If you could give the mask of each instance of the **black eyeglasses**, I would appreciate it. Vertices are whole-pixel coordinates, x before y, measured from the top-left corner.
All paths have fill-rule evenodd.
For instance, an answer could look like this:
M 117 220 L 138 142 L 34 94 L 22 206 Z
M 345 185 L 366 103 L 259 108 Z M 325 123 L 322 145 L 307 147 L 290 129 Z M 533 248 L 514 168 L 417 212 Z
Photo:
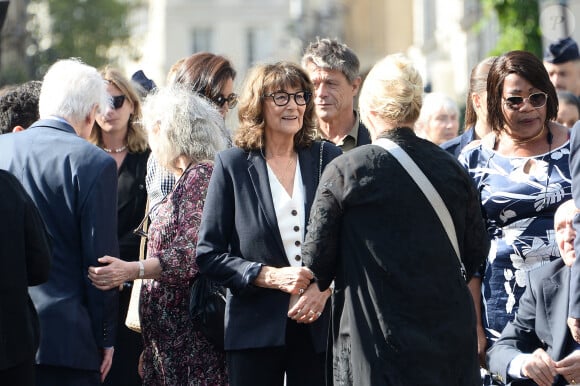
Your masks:
M 548 96 L 546 93 L 543 92 L 531 93 L 527 98 L 519 96 L 514 96 L 503 98 L 507 107 L 512 110 L 519 110 L 523 106 L 526 101 L 530 103 L 531 106 L 535 108 L 541 108 L 546 104 Z
M 292 95 L 296 104 L 300 106 L 306 105 L 309 101 L 311 97 L 311 93 L 307 91 L 302 91 L 294 93 L 289 93 L 282 91 L 271 93 L 263 96 L 264 98 L 271 97 L 277 106 L 284 106 L 288 104 Z
M 112 104 L 114 108 L 114 109 L 118 109 L 122 107 L 124 103 L 126 96 L 124 95 L 119 95 L 117 96 L 113 96 L 112 99 Z
M 233 93 L 232 93 L 225 97 L 221 94 L 216 97 L 213 101 L 216 105 L 217 104 L 221 109 L 227 101 L 228 107 L 229 109 L 233 109 L 237 104 L 238 100 L 238 98 L 237 94 Z

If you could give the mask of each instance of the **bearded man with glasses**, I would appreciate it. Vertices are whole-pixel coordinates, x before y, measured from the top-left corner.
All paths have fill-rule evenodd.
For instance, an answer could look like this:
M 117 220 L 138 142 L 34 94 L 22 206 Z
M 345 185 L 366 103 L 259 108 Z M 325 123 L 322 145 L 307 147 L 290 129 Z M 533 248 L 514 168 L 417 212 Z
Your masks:
M 568 162 L 570 147 L 568 129 L 554 121 L 557 115 L 558 103 L 555 89 L 542 62 L 531 53 L 523 51 L 511 51 L 497 58 L 490 67 L 487 84 L 487 98 L 488 120 L 492 132 L 463 151 L 459 158 L 471 175 L 480 193 L 489 236 L 492 244 L 487 261 L 476 278 L 480 283 L 481 297 L 475 296 L 476 311 L 480 313 L 482 328 L 478 329 L 478 334 L 486 336 L 482 340 L 489 347 L 496 341 L 506 324 L 512 321 L 519 306 L 519 300 L 527 286 L 526 273 L 560 257 L 553 235 L 553 215 L 560 203 L 571 197 L 570 172 Z

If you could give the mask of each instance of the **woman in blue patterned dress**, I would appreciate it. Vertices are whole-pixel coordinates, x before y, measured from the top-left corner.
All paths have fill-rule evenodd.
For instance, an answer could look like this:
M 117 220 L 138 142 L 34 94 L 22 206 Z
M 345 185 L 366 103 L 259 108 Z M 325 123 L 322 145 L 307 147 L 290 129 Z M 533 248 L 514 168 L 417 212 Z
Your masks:
M 172 191 L 157 205 L 157 213 L 151 223 L 148 234 L 147 257 L 143 262 L 130 262 L 108 257 L 106 268 L 89 274 L 97 288 L 102 288 L 102 282 L 111 287 L 136 278 L 145 278 L 140 297 L 140 312 L 144 349 L 140 359 L 139 370 L 144 385 L 152 386 L 163 385 L 182 386 L 227 385 L 225 354 L 219 351 L 199 332 L 194 330 L 188 311 L 191 284 L 198 271 L 195 255 L 198 230 L 210 176 L 213 170 L 213 158 L 217 152 L 225 147 L 225 138 L 222 133 L 224 121 L 218 111 L 203 98 L 180 85 L 161 89 L 147 97 L 143 109 L 143 124 L 147 131 L 152 152 L 160 163 L 174 174 L 177 180 Z
M 569 134 L 566 128 L 553 121 L 557 116 L 558 102 L 555 90 L 541 61 L 530 53 L 522 51 L 511 51 L 497 58 L 492 65 L 488 76 L 487 93 L 488 122 L 493 131 L 478 143 L 465 149 L 460 156 L 460 160 L 468 170 L 480 193 L 491 244 L 490 252 L 485 266 L 481 271 L 481 278 L 473 279 L 482 281 L 481 307 L 482 323 L 478 330 L 479 335 L 486 334 L 488 348 L 496 340 L 507 323 L 512 320 L 518 307 L 519 300 L 526 286 L 526 273 L 560 256 L 553 234 L 553 215 L 560 203 L 571 197 L 571 181 L 568 163 L 569 153 Z

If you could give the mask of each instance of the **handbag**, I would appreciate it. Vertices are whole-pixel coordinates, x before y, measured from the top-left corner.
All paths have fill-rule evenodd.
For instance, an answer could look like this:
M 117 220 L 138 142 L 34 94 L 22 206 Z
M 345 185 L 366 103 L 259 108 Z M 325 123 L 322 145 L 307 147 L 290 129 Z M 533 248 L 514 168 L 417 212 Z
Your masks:
M 190 295 L 189 312 L 195 330 L 200 332 L 219 350 L 224 351 L 224 322 L 226 301 L 225 292 L 225 288 L 208 278 L 203 274 L 198 274 L 191 287 Z
M 142 284 L 142 279 L 134 279 L 129 304 L 125 321 L 125 325 L 131 330 L 138 333 L 141 333 L 140 317 L 139 312 L 139 307 L 140 295 Z
M 129 304 L 125 321 L 125 325 L 131 330 L 136 332 L 141 333 L 140 317 L 139 312 L 139 307 L 141 288 L 143 283 L 143 279 L 134 279 Z M 147 200 L 145 211 L 145 216 L 142 223 L 142 228 L 143 232 L 141 235 L 140 244 L 139 259 L 140 261 L 144 260 L 145 254 L 145 248 L 147 239 L 146 234 L 148 228 L 149 218 L 149 200 Z
M 467 280 L 466 270 L 461 258 L 456 234 L 454 224 L 448 209 L 442 199 L 440 195 L 429 180 L 407 153 L 398 145 L 394 142 L 386 138 L 379 138 L 373 143 L 382 147 L 392 155 L 407 172 L 418 186 L 433 207 L 439 218 L 453 247 L 460 266 L 460 272 L 464 279 Z

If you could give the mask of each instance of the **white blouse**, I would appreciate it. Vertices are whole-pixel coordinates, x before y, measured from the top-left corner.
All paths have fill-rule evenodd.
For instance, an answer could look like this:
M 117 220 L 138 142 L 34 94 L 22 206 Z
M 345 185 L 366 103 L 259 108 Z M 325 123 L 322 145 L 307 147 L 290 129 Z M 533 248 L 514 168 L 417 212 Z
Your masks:
M 286 255 L 291 266 L 302 266 L 301 245 L 304 239 L 304 223 L 305 219 L 304 198 L 304 188 L 301 175 L 299 162 L 297 158 L 292 197 L 290 197 L 268 164 L 268 168 L 267 166 L 270 188 L 279 229 Z

